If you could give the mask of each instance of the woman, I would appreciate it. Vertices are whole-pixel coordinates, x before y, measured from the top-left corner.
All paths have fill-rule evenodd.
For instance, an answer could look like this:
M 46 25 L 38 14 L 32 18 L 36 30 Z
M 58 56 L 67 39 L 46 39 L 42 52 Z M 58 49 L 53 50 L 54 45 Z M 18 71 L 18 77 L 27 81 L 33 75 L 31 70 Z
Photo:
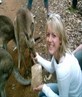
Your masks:
M 39 93 L 39 97 L 82 97 L 82 74 L 81 69 L 77 60 L 74 56 L 70 51 L 68 47 L 68 44 L 67 39 L 65 33 L 64 27 L 60 16 L 57 14 L 51 14 L 49 17 L 48 22 L 47 20 L 46 33 L 46 39 L 48 50 L 52 57 L 51 61 L 48 61 L 40 56 L 37 52 L 35 58 L 48 72 L 52 73 L 56 73 L 57 79 L 57 83 L 52 83 L 39 85 L 39 86 L 33 89 L 35 91 L 42 91 Z

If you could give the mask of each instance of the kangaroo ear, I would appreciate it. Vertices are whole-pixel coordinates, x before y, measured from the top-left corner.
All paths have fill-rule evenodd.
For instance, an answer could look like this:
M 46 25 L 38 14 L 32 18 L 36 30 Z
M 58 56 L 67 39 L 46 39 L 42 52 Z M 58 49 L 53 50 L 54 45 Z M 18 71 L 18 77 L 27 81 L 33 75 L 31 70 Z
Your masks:
M 35 20 L 36 17 L 33 13 L 33 17 Z
M 31 15 L 35 20 L 36 16 L 32 13 L 31 14 Z

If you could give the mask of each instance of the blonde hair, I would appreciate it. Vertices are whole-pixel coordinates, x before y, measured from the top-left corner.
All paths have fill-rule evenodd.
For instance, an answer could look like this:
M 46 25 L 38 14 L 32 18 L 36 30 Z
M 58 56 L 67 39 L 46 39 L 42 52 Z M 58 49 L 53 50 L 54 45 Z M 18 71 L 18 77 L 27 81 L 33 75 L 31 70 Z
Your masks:
M 67 38 L 64 27 L 64 25 L 60 16 L 60 15 L 54 13 L 50 15 L 47 21 L 46 29 L 47 31 L 48 26 L 51 26 L 54 34 L 55 33 L 56 33 L 60 39 L 61 40 L 61 44 L 59 52 L 62 56 L 63 53 L 65 55 L 66 52 L 69 51 Z

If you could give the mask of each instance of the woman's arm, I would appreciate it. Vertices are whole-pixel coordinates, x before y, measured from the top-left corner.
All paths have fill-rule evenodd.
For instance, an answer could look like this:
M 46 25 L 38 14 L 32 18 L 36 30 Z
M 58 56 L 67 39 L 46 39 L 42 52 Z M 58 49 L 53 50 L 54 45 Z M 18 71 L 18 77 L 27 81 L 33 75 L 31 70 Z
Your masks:
M 54 69 L 50 61 L 48 61 L 40 56 L 37 52 L 36 54 L 36 59 L 39 63 L 40 64 L 49 72 L 52 73 L 54 72 Z
M 67 75 L 60 79 L 56 79 L 58 80 L 58 83 L 59 95 L 53 92 L 50 88 L 51 87 L 48 87 L 45 83 L 43 86 L 42 90 L 45 94 L 47 97 L 69 97 L 69 93 L 70 79 L 70 75 L 68 73 Z

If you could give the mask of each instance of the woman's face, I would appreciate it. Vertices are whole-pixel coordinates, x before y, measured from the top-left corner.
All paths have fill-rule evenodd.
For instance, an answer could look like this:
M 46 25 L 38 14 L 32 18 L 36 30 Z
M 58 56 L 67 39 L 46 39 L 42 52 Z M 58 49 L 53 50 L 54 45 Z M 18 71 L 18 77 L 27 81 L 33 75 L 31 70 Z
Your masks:
M 53 28 L 49 25 L 47 29 L 46 35 L 46 39 L 48 50 L 51 55 L 55 55 L 58 54 L 61 42 L 58 36 L 55 32 L 55 30 L 53 33 Z

